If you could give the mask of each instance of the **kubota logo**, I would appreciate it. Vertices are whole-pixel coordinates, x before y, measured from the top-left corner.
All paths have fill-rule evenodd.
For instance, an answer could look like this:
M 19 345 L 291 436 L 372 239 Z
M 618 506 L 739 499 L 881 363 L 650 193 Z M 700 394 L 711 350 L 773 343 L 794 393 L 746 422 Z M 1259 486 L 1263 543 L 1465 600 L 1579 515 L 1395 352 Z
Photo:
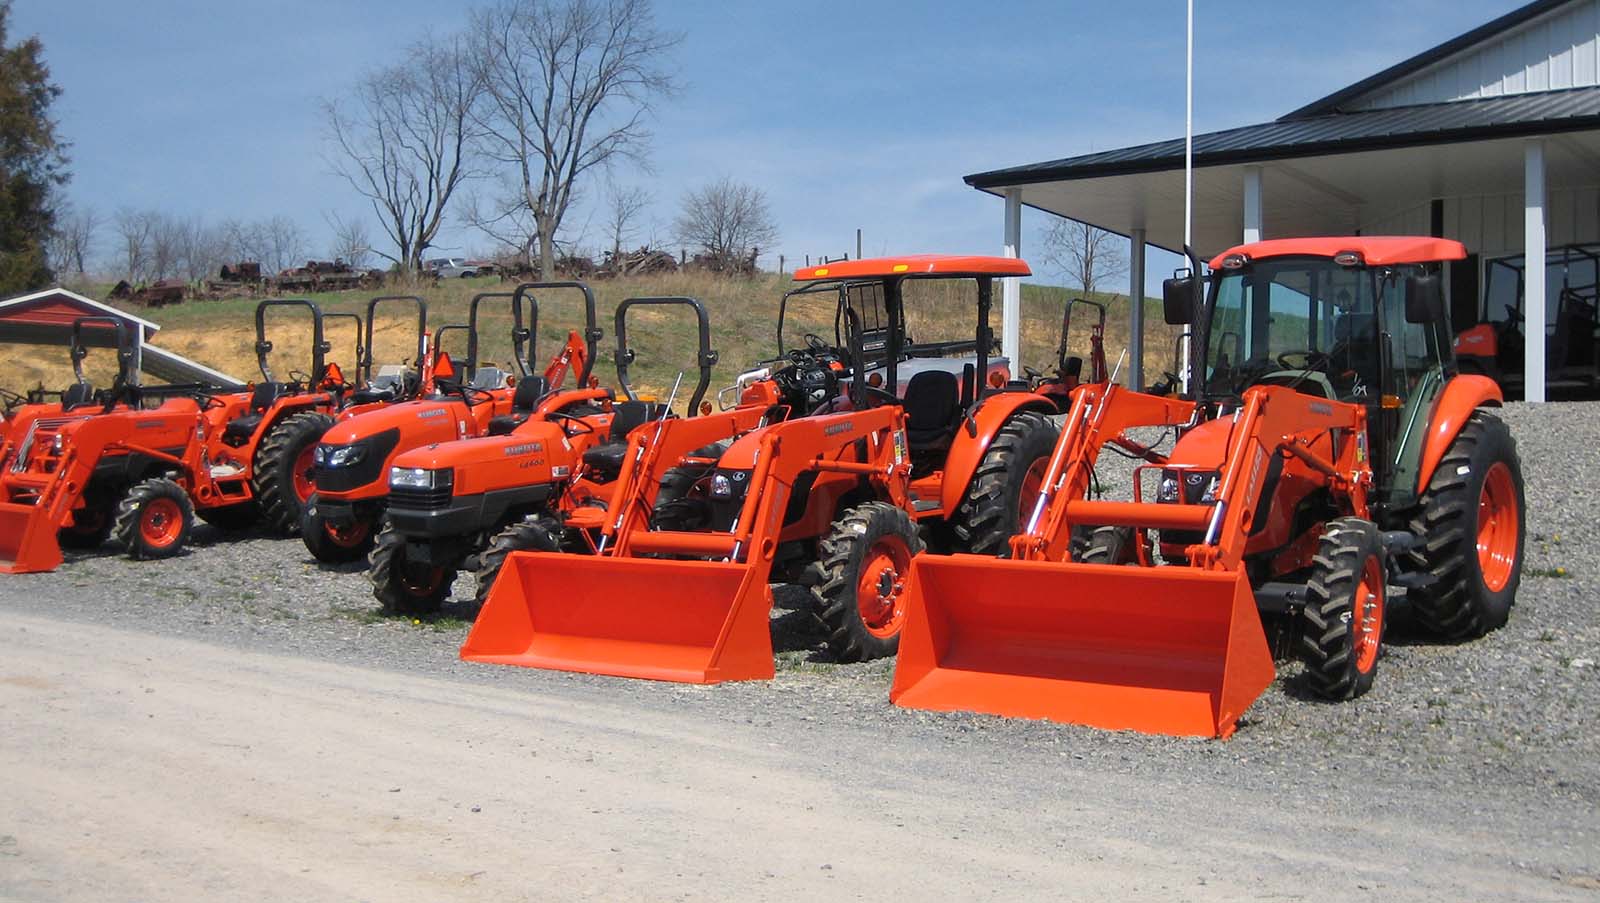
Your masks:
M 420 419 L 426 419 L 444 416 L 448 413 L 443 409 L 432 409 L 419 412 L 416 416 Z
M 847 432 L 853 430 L 853 422 L 849 421 L 844 422 L 828 426 L 824 428 L 824 436 L 831 436 Z
M 542 443 L 535 442 L 505 447 L 503 451 L 503 456 L 515 456 L 529 453 L 542 451 Z

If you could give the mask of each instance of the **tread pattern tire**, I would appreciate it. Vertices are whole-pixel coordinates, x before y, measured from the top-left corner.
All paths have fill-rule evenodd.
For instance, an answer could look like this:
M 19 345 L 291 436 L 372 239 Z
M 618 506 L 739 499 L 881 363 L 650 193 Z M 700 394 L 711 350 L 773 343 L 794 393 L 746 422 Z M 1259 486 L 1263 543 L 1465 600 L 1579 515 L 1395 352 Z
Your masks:
M 1133 528 L 1120 526 L 1101 526 L 1094 529 L 1074 552 L 1072 560 L 1084 563 L 1115 565 L 1137 565 L 1137 554 L 1135 544 L 1135 532 Z
M 897 652 L 899 636 L 881 637 L 870 632 L 862 618 L 857 597 L 858 581 L 867 551 L 877 539 L 895 533 L 903 539 L 912 556 L 923 550 L 924 545 L 909 514 L 894 505 L 880 502 L 870 502 L 846 511 L 820 543 L 820 559 L 807 566 L 800 582 L 810 587 L 815 599 L 814 614 L 826 637 L 829 650 L 838 662 L 858 662 L 891 656 Z
M 374 597 L 386 613 L 407 616 L 431 615 L 437 612 L 448 597 L 456 575 L 455 569 L 439 567 L 430 570 L 427 579 L 417 580 L 413 567 L 406 559 L 406 538 L 386 523 L 376 540 L 368 558 Z
M 1306 680 L 1310 690 L 1319 697 L 1331 700 L 1348 700 L 1363 695 L 1371 688 L 1381 653 L 1382 633 L 1387 621 L 1384 609 L 1387 599 L 1381 534 L 1375 524 L 1362 518 L 1348 517 L 1328 521 L 1316 552 L 1306 590 L 1306 602 L 1300 613 L 1296 652 L 1305 665 Z M 1377 640 L 1379 648 L 1363 671 L 1352 623 L 1357 616 L 1356 595 L 1370 561 L 1377 559 Z
M 153 560 L 171 557 L 179 553 L 187 542 L 193 526 L 194 511 L 187 493 L 179 484 L 164 476 L 144 480 L 131 487 L 117 507 L 112 535 L 124 548 L 129 557 L 136 560 Z M 151 504 L 160 501 L 171 501 L 180 515 L 178 529 L 174 538 L 164 543 L 153 543 L 142 528 L 145 511 Z
M 364 559 L 374 547 L 375 540 L 371 522 L 360 522 L 353 526 L 360 529 L 360 533 L 351 537 L 352 542 L 339 542 L 329 532 L 326 522 L 322 517 L 312 514 L 312 506 L 308 506 L 301 516 L 300 535 L 307 549 L 318 562 L 330 564 L 342 564 Z
M 269 529 L 286 536 L 293 535 L 299 528 L 304 506 L 294 489 L 294 463 L 308 445 L 315 445 L 335 421 L 330 415 L 312 410 L 289 416 L 272 429 L 256 454 L 252 475 L 252 484 L 264 523 Z
M 475 601 L 480 610 L 487 599 L 490 591 L 508 555 L 514 551 L 560 551 L 559 524 L 548 518 L 529 518 L 506 527 L 492 537 L 484 550 L 479 556 L 479 563 L 475 573 L 477 582 Z
M 715 470 L 715 466 L 699 467 L 677 466 L 667 470 L 663 477 L 652 510 L 651 525 L 654 530 L 687 531 L 704 529 L 710 526 L 711 510 L 707 499 L 689 497 L 696 483 Z M 692 457 L 719 458 L 731 444 L 731 440 L 724 440 L 698 449 L 691 453 Z
M 1039 457 L 1050 457 L 1060 433 L 1054 422 L 1039 412 L 1029 410 L 1016 413 L 996 434 L 975 471 L 953 519 L 954 533 L 969 552 L 1007 558 L 1010 554 L 1009 540 L 1019 531 L 1023 514 L 1020 496 L 1028 470 Z
M 1425 580 L 1407 593 L 1411 616 L 1422 629 L 1439 638 L 1456 640 L 1480 637 L 1506 624 L 1520 580 L 1526 528 L 1524 484 L 1515 442 L 1508 427 L 1498 418 L 1481 410 L 1471 416 L 1441 460 L 1420 500 L 1409 527 L 1419 541 L 1404 558 L 1406 569 L 1423 574 Z M 1479 499 L 1487 471 L 1498 462 L 1510 468 L 1518 512 L 1515 557 L 1508 582 L 1496 593 L 1484 581 L 1477 550 Z

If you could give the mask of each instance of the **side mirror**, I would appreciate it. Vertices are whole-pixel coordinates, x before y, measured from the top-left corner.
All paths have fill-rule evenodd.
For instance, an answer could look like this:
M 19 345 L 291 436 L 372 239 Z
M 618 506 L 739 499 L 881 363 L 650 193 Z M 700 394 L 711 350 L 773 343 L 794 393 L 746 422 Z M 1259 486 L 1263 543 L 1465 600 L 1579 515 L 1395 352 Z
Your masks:
M 1165 322 L 1170 325 L 1187 325 L 1193 321 L 1196 277 L 1192 275 L 1170 278 L 1163 281 L 1163 312 Z
M 1419 324 L 1441 321 L 1445 316 L 1442 279 L 1439 274 L 1407 276 L 1406 283 L 1405 318 L 1408 323 Z

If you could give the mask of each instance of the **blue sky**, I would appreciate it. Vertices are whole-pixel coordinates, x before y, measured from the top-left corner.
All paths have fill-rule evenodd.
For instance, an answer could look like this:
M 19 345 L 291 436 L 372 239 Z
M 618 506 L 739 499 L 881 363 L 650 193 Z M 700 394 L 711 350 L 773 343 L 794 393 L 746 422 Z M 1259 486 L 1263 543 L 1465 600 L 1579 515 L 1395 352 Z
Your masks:
M 963 185 L 967 173 L 1182 135 L 1183 7 L 1181 0 L 889 3 L 834 0 L 797 4 L 657 0 L 658 22 L 685 35 L 672 60 L 683 90 L 658 106 L 651 174 L 621 168 L 613 178 L 653 190 L 655 233 L 664 240 L 683 189 L 725 174 L 758 185 L 768 192 L 788 260 L 853 251 L 855 228 L 863 228 L 867 253 L 994 251 L 1000 243 L 1001 202 Z M 107 214 L 119 207 L 151 207 L 215 219 L 293 215 L 322 254 L 329 243 L 324 213 L 360 214 L 364 204 L 326 164 L 318 99 L 339 94 L 365 69 L 394 62 L 399 49 L 428 29 L 444 32 L 465 23 L 465 6 L 408 0 L 369 2 L 289 0 L 252 4 L 107 0 L 16 0 L 12 36 L 39 34 L 62 95 L 56 110 L 73 156 L 71 198 Z M 1197 1 L 1196 128 L 1203 131 L 1268 120 L 1514 8 L 1507 0 L 1360 0 L 1338 3 Z M 492 243 L 468 229 L 452 229 L 440 244 L 453 253 L 488 249 Z M 577 209 L 567 232 L 601 245 L 599 219 Z M 1023 256 L 1045 215 L 1028 212 Z

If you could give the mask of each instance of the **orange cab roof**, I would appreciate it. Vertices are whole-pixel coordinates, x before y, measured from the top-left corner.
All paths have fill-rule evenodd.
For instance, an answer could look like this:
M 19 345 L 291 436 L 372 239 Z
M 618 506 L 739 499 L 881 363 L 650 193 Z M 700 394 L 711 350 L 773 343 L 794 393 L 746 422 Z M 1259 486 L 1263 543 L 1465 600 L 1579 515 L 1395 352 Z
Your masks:
M 797 269 L 794 275 L 794 281 L 813 281 L 823 279 L 888 277 L 902 275 L 931 274 L 949 276 L 969 275 L 1024 276 L 1031 275 L 1031 270 L 1026 262 L 1018 258 L 966 255 L 946 255 L 926 254 L 844 261 Z
M 1275 257 L 1297 256 L 1332 257 L 1342 252 L 1352 251 L 1360 254 L 1366 264 L 1379 266 L 1422 263 L 1464 259 L 1467 255 L 1463 245 L 1455 240 L 1413 236 L 1349 236 L 1276 239 L 1240 245 L 1221 253 L 1209 262 L 1213 269 L 1220 268 L 1224 259 L 1233 255 L 1243 255 L 1253 260 Z

